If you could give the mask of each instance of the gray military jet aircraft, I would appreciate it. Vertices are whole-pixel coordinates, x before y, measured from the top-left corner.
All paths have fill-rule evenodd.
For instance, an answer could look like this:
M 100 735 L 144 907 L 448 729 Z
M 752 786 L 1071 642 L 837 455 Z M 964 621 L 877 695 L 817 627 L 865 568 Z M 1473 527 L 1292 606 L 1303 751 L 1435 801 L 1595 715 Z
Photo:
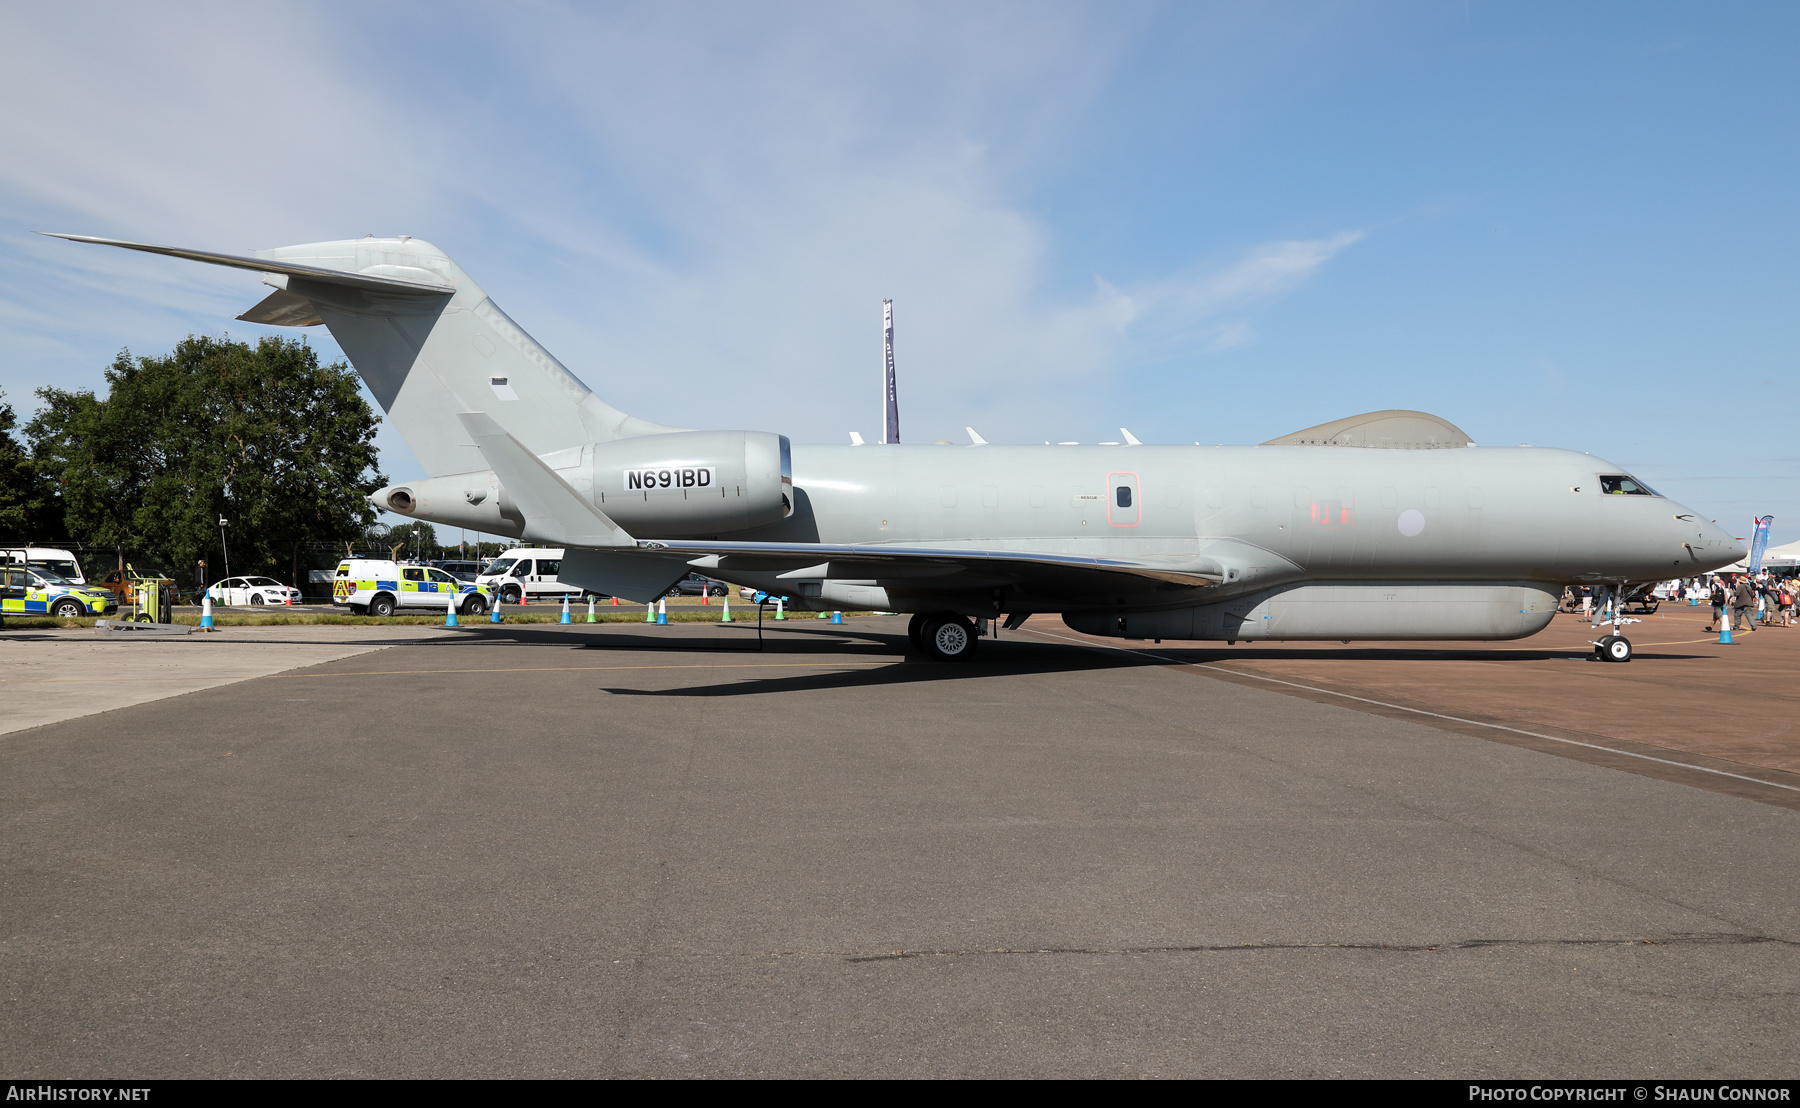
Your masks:
M 257 271 L 274 291 L 238 319 L 266 324 L 327 327 L 431 477 L 378 490 L 374 504 L 402 515 L 566 548 L 560 579 L 639 602 L 659 596 L 690 570 L 790 597 L 809 609 L 868 608 L 913 613 L 913 642 L 940 660 L 968 659 L 983 621 L 1057 612 L 1076 631 L 1139 640 L 1427 640 L 1524 638 L 1549 624 L 1564 584 L 1591 583 L 1612 594 L 1633 582 L 1702 573 L 1744 557 L 1743 543 L 1608 462 L 1559 449 L 1479 448 L 1451 423 L 1417 411 L 1383 411 L 1339 420 L 1255 446 L 1057 445 L 791 445 L 785 436 L 761 431 L 694 431 L 652 423 L 611 408 L 523 331 L 440 249 L 405 236 L 298 245 L 236 256 L 75 235 L 56 236 Z M 1595 642 L 1600 657 L 1628 661 L 1631 644 L 1614 632 Z

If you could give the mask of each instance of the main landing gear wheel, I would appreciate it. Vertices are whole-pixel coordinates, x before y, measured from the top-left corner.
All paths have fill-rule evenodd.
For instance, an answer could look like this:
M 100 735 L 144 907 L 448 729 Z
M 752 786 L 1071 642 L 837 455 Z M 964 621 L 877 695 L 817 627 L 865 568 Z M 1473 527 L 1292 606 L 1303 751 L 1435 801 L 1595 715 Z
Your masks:
M 941 614 L 930 618 L 923 629 L 926 653 L 936 660 L 950 662 L 967 661 L 974 653 L 977 637 L 974 625 L 966 618 L 953 614 Z
M 1632 645 L 1626 637 L 1615 635 L 1607 635 L 1595 643 L 1595 659 L 1609 662 L 1622 663 L 1630 661 L 1633 653 Z
M 925 625 L 929 617 L 928 613 L 918 613 L 911 616 L 908 626 L 907 633 L 910 641 L 914 648 L 922 653 L 926 651 L 925 637 L 924 633 Z

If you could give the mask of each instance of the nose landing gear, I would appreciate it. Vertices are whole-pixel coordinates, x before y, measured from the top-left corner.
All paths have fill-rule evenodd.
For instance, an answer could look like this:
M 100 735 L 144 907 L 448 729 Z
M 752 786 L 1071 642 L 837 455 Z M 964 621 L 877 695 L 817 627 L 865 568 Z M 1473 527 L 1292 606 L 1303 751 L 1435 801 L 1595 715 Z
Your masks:
M 1625 625 L 1642 622 L 1641 619 L 1625 617 L 1623 613 L 1625 587 L 1621 584 L 1602 586 L 1599 590 L 1598 605 L 1593 626 L 1597 627 L 1606 622 L 1612 623 L 1613 632 L 1593 641 L 1594 660 L 1618 663 L 1629 662 L 1634 654 L 1630 641 L 1616 632 Z
M 1607 635 L 1593 642 L 1595 660 L 1621 663 L 1630 661 L 1633 653 L 1632 645 L 1625 637 L 1617 635 Z

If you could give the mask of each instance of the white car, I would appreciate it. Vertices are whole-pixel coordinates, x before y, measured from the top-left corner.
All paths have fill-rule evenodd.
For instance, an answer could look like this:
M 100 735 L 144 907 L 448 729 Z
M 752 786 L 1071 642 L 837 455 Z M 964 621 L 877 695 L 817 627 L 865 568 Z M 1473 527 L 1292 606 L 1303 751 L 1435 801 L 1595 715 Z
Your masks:
M 215 605 L 236 606 L 282 605 L 301 602 L 301 591 L 266 577 L 235 577 L 223 580 L 209 587 L 206 592 Z

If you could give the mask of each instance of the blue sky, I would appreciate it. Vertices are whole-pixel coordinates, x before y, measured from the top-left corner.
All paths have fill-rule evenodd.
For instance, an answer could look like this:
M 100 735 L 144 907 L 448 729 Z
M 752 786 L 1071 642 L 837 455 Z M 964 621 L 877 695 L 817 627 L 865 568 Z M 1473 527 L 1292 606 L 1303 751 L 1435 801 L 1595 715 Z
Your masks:
M 1792 412 L 1800 353 L 1797 192 L 1800 7 L 1783 4 L 1032 4 L 254 5 L 10 5 L 0 11 L 0 388 L 25 411 L 37 386 L 94 387 L 117 349 L 162 353 L 188 332 L 265 333 L 231 319 L 265 292 L 252 275 L 42 239 L 31 230 L 65 230 L 235 251 L 370 233 L 410 233 L 446 249 L 525 327 L 613 404 L 662 423 L 780 430 L 803 442 L 876 436 L 881 298 L 894 297 L 904 439 L 960 439 L 967 423 L 992 441 L 1114 440 L 1122 424 L 1146 442 L 1255 442 L 1354 412 L 1404 406 L 1442 414 L 1485 444 L 1564 445 L 1608 458 L 1741 533 L 1752 513 L 1774 512 L 1778 543 L 1800 538 L 1800 441 Z M 403 443 L 383 431 L 384 467 L 397 480 L 419 474 Z

